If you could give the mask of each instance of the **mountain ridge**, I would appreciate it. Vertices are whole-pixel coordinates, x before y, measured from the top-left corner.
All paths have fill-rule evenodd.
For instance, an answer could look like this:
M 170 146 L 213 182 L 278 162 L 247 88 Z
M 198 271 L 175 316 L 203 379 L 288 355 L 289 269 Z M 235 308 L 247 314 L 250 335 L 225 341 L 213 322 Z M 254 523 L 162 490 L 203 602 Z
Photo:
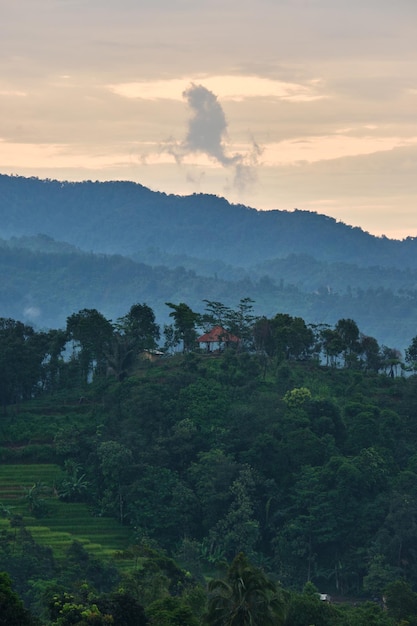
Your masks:
M 0 175 L 0 237 L 6 238 L 41 233 L 77 246 L 88 251 L 129 256 L 152 247 L 160 248 L 171 254 L 184 253 L 202 259 L 221 260 L 226 263 L 250 265 L 294 253 L 307 253 L 320 260 L 354 262 L 358 264 L 417 268 L 417 244 L 417 239 L 410 237 L 400 241 L 372 235 L 358 227 L 351 227 L 329 216 L 297 209 L 290 211 L 283 210 L 261 211 L 242 205 L 231 204 L 225 199 L 217 196 L 202 194 L 179 196 L 153 191 L 137 183 L 119 181 L 99 182 L 65 182 Z
M 12 317 L 43 327 L 63 327 L 67 316 L 83 308 L 96 308 L 112 320 L 124 315 L 134 302 L 145 302 L 154 309 L 159 323 L 169 322 L 166 302 L 184 301 L 201 313 L 204 300 L 222 301 L 226 306 L 235 306 L 241 298 L 250 297 L 256 302 L 255 314 L 270 316 L 283 312 L 302 317 L 309 323 L 335 324 L 342 317 L 355 319 L 363 333 L 375 337 L 383 344 L 404 350 L 416 333 L 417 307 L 417 240 L 411 237 L 401 241 L 375 237 L 357 227 L 350 227 L 330 217 L 298 210 L 264 212 L 239 205 L 231 205 L 223 198 L 201 194 L 183 197 L 154 192 L 136 183 L 115 182 L 101 183 L 71 183 L 0 175 L 0 272 L 3 277 L 0 286 L 0 317 Z

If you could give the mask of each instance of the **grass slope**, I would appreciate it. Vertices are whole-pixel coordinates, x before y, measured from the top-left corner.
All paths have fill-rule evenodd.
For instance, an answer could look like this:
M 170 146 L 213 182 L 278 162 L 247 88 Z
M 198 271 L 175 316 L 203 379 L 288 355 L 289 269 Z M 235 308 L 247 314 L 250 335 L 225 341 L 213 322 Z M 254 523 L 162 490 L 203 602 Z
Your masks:
M 20 464 L 9 465 L 1 464 L 0 469 L 0 513 L 2 506 L 9 511 L 11 515 L 21 515 L 26 528 L 31 532 L 35 541 L 41 545 L 50 547 L 53 551 L 55 558 L 60 559 L 64 558 L 66 550 L 73 541 L 79 541 L 90 554 L 104 560 L 115 559 L 115 565 L 121 569 L 126 570 L 133 566 L 133 559 L 123 560 L 117 559 L 118 554 L 128 548 L 131 538 L 129 529 L 125 528 L 111 518 L 92 516 L 87 505 L 80 503 L 67 503 L 60 501 L 55 492 L 55 486 L 61 477 L 61 469 L 55 464 Z M 30 488 L 37 483 L 41 483 L 47 487 L 46 493 L 40 497 L 44 501 L 46 513 L 37 518 L 31 514 L 27 495 Z M 8 516 L 0 517 L 0 529 L 10 528 Z

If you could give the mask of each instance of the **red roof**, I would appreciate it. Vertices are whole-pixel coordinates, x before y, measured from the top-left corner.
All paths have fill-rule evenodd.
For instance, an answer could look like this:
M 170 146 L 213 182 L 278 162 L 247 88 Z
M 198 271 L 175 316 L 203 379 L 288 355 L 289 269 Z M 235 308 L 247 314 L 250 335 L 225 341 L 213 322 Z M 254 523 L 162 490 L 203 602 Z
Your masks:
M 208 332 L 199 337 L 197 341 L 202 343 L 221 342 L 234 342 L 236 343 L 240 341 L 238 337 L 230 333 L 220 326 L 215 326 Z

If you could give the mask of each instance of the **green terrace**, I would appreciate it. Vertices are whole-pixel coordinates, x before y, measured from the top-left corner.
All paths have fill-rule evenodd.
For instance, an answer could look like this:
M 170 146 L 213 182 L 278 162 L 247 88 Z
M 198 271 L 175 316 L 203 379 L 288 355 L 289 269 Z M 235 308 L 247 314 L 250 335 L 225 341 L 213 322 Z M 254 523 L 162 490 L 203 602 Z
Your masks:
M 8 413 L 3 416 L 0 427 L 0 435 L 3 448 L 10 447 L 11 451 L 20 447 L 26 447 L 36 444 L 47 444 L 52 445 L 56 434 L 62 426 L 72 426 L 76 428 L 81 425 L 85 425 L 86 417 L 90 421 L 94 420 L 93 415 L 96 405 L 83 397 L 76 396 L 62 398 L 58 397 L 56 401 L 48 403 L 40 398 L 9 408 Z M 50 455 L 54 452 L 50 450 Z
M 63 502 L 59 499 L 55 487 L 61 477 L 61 470 L 59 466 L 51 464 L 24 464 L 12 465 L 0 464 L 0 530 L 9 529 L 12 516 L 20 515 L 26 528 L 30 531 L 35 541 L 41 545 L 51 548 L 56 559 L 63 559 L 67 549 L 74 540 L 80 542 L 89 553 L 103 560 L 114 560 L 114 564 L 121 570 L 128 570 L 136 564 L 133 558 L 120 558 L 121 554 L 128 550 L 131 540 L 131 531 L 112 518 L 92 516 L 87 504 Z M 42 515 L 35 516 L 31 510 L 30 491 L 35 484 L 45 486 L 45 493 L 41 493 L 43 508 Z

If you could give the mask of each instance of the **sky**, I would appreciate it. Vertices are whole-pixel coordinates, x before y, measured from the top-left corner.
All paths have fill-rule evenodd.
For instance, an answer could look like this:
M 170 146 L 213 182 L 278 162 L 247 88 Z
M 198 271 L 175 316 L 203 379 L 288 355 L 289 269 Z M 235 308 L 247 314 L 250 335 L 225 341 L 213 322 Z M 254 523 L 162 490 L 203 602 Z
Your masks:
M 399 239 L 417 234 L 417 0 L 8 0 L 0 0 L 0 173 L 63 180 L 132 180 L 157 191 L 176 194 L 211 193 L 260 210 L 297 208 L 327 215 L 376 235 Z

